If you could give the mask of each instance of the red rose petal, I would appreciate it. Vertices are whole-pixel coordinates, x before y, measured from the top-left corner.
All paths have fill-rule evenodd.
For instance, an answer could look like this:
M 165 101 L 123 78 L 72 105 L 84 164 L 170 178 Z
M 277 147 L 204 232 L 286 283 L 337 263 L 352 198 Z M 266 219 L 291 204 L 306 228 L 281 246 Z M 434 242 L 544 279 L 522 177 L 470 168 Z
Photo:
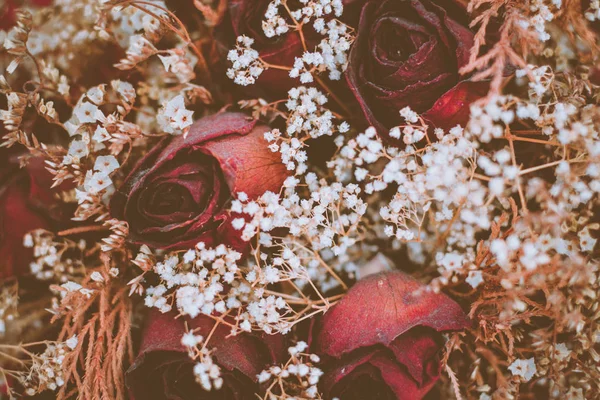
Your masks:
M 428 381 L 423 384 L 416 382 L 407 372 L 405 367 L 399 364 L 383 350 L 375 350 L 375 351 L 361 355 L 346 357 L 332 369 L 326 372 L 321 381 L 321 388 L 323 392 L 328 398 L 340 395 L 345 390 L 353 390 L 352 386 L 355 381 L 360 375 L 365 374 L 373 375 L 372 378 L 376 383 L 387 386 L 395 395 L 397 400 L 419 400 L 430 390 L 437 380 L 437 377 Z
M 219 365 L 229 370 L 237 369 L 253 381 L 257 381 L 257 376 L 263 369 L 267 365 L 280 362 L 285 353 L 284 338 L 280 335 L 268 335 L 242 334 L 235 336 L 229 336 L 231 330 L 228 326 L 220 324 L 215 330 L 211 337 L 209 347 L 214 350 L 212 354 Z M 197 334 L 207 338 L 216 323 L 213 319 L 205 315 L 201 315 L 193 319 L 175 318 L 176 314 L 172 312 L 164 314 L 153 308 L 147 318 L 147 325 L 145 329 L 139 354 L 131 367 L 130 371 L 140 367 L 146 354 L 159 351 L 166 351 L 188 353 L 181 343 L 181 339 L 186 331 L 186 325 Z
M 400 335 L 417 326 L 426 326 L 438 331 L 459 330 L 465 328 L 469 323 L 459 305 L 443 294 L 422 291 L 417 293 L 419 289 L 423 290 L 424 286 L 404 273 L 397 271 L 368 276 L 351 288 L 343 299 L 324 315 L 320 332 L 317 337 L 316 346 L 318 353 L 335 357 L 339 357 L 356 349 L 381 344 L 388 346 Z
M 427 112 L 423 114 L 423 118 L 429 122 L 435 127 L 447 130 L 457 125 L 465 126 L 469 119 L 470 113 L 470 104 L 486 96 L 489 88 L 489 83 L 485 82 L 464 81 L 459 83 L 454 87 L 441 96 Z

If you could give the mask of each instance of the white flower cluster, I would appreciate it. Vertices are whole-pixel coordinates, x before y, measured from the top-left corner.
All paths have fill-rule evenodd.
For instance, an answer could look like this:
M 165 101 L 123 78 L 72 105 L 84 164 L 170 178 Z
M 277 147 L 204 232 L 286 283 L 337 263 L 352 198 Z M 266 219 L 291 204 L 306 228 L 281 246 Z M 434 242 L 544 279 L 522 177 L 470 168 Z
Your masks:
M 18 314 L 17 306 L 19 301 L 18 290 L 18 285 L 5 285 L 2 287 L 0 287 L 0 337 L 3 337 L 7 330 L 7 322 L 12 321 Z
M 85 267 L 80 258 L 74 257 L 86 248 L 86 244 L 83 240 L 77 243 L 69 242 L 58 242 L 52 234 L 43 230 L 35 230 L 25 235 L 23 243 L 24 247 L 33 249 L 33 254 L 34 260 L 30 264 L 30 271 L 38 280 L 52 280 L 60 282 L 65 282 L 72 277 L 76 276 L 80 276 L 84 273 Z M 66 253 L 71 253 L 68 257 Z
M 195 78 L 194 67 L 197 60 L 181 48 L 174 48 L 166 51 L 166 55 L 157 54 L 162 63 L 166 71 L 172 73 L 177 79 L 179 83 L 187 83 Z
M 534 358 L 527 359 L 516 359 L 508 368 L 512 374 L 512 375 L 519 376 L 523 379 L 524 382 L 528 382 L 536 373 L 536 367 Z
M 286 19 L 279 14 L 279 8 L 282 4 L 282 0 L 274 0 L 269 3 L 266 10 L 265 15 L 266 19 L 262 21 L 262 28 L 264 33 L 267 38 L 271 38 L 276 36 L 280 36 L 288 32 L 290 27 L 286 21 Z
M 115 95 L 107 93 L 105 85 L 90 88 L 80 99 L 73 111 L 72 117 L 64 123 L 64 127 L 73 139 L 70 144 L 68 152 L 63 158 L 61 164 L 49 163 L 51 167 L 58 170 L 71 168 L 72 173 L 61 177 L 61 181 L 75 173 L 79 173 L 82 169 L 82 159 L 88 157 L 91 152 L 97 152 L 106 149 L 106 144 L 113 141 L 113 137 L 109 133 L 105 126 L 118 119 L 130 109 L 135 99 L 135 91 L 132 85 L 126 82 L 115 80 L 110 83 Z M 88 195 L 95 195 L 112 188 L 112 182 L 109 176 L 121 166 L 114 155 L 97 156 L 93 169 L 87 171 L 83 185 L 78 194 L 78 199 L 81 204 Z M 107 102 L 120 103 L 116 113 L 105 116 L 100 107 Z
M 208 348 L 203 336 L 194 334 L 194 331 L 188 331 L 182 336 L 181 343 L 188 351 L 189 357 L 196 362 L 193 369 L 193 373 L 196 381 L 200 384 L 205 391 L 218 390 L 222 388 L 223 382 L 220 367 L 214 361 Z
M 515 76 L 520 80 L 526 77 L 529 78 L 528 86 L 530 90 L 529 95 L 531 99 L 539 100 L 548 90 L 554 79 L 554 74 L 551 67 L 546 65 L 540 66 L 528 65 L 527 68 L 520 69 L 515 72 Z
M 341 149 L 340 156 L 352 160 L 356 166 L 354 178 L 360 182 L 366 180 L 365 191 L 369 193 L 381 192 L 393 184 L 397 191 L 391 201 L 380 209 L 380 216 L 391 224 L 384 229 L 387 235 L 403 241 L 419 241 L 421 229 L 428 214 L 432 213 L 435 221 L 443 226 L 451 221 L 458 223 L 451 227 L 456 230 L 460 224 L 466 237 L 473 237 L 477 231 L 490 228 L 490 220 L 485 206 L 486 188 L 478 181 L 473 179 L 476 145 L 464 137 L 463 129 L 456 127 L 446 134 L 437 130 L 438 141 L 420 150 L 409 144 L 404 151 L 394 148 L 386 149 L 373 128 L 351 140 Z M 387 161 L 381 173 L 375 176 L 369 175 L 368 165 L 383 159 Z M 405 110 L 409 133 L 416 131 L 409 123 L 415 120 L 415 116 Z
M 166 132 L 172 134 L 179 134 L 183 133 L 185 134 L 193 123 L 193 111 L 187 110 L 185 107 L 185 100 L 183 95 L 178 95 L 167 101 L 165 101 L 157 116 L 157 120 L 162 129 Z
M 265 264 L 274 266 L 279 270 L 280 280 L 294 280 L 294 284 L 301 288 L 313 282 L 325 290 L 343 284 L 337 274 L 343 272 L 351 274 L 357 269 L 350 256 L 356 249 L 356 244 L 362 240 L 362 223 L 367 210 L 367 204 L 362 200 L 360 186 L 353 184 L 345 185 L 339 182 L 329 183 L 324 180 L 318 180 L 314 173 L 308 173 L 304 179 L 309 194 L 305 197 L 303 192 L 296 192 L 296 187 L 302 190 L 304 186 L 298 178 L 290 177 L 285 182 L 286 192 L 283 197 L 269 192 L 265 193 L 258 200 L 249 201 L 243 193 L 232 204 L 232 211 L 248 216 L 234 220 L 234 227 L 242 231 L 242 236 L 246 241 L 258 234 L 261 247 L 277 250 L 271 255 L 264 254 Z M 288 232 L 288 236 L 282 237 L 273 235 L 284 227 Z
M 232 64 L 232 67 L 227 70 L 227 76 L 239 85 L 245 86 L 253 84 L 267 67 L 260 58 L 258 52 L 251 47 L 255 40 L 243 35 L 237 38 L 236 43 L 236 48 L 229 51 L 227 58 Z
M 48 389 L 54 391 L 65 385 L 63 378 L 64 371 L 63 362 L 70 352 L 76 348 L 78 344 L 78 340 L 75 335 L 65 342 L 48 343 L 44 352 L 39 355 L 33 355 L 32 359 L 33 363 L 29 374 L 21 377 L 20 382 L 25 387 L 25 392 L 28 396 L 32 396 L 44 390 Z
M 336 116 L 324 106 L 327 102 L 327 97 L 317 89 L 302 86 L 297 88 L 292 88 L 288 93 L 288 99 L 285 106 L 289 111 L 286 124 L 285 136 L 277 129 L 265 133 L 264 137 L 270 144 L 269 148 L 274 152 L 280 151 L 283 164 L 290 170 L 295 170 L 296 174 L 304 174 L 307 170 L 307 155 L 305 149 L 305 140 L 325 136 L 331 136 L 337 131 L 344 133 L 349 130 L 349 126 L 345 121 L 336 126 Z
M 600 160 L 600 134 L 594 125 L 595 108 L 591 105 L 580 108 L 573 104 L 556 101 L 550 106 L 538 102 L 543 95 L 552 91 L 548 90 L 554 79 L 550 70 L 545 67 L 533 70 L 535 76 L 544 76 L 544 84 L 531 82 L 534 86 L 529 94 L 531 99 L 527 101 L 508 96 L 498 96 L 488 102 L 484 107 L 471 106 L 471 120 L 467 128 L 466 135 L 474 142 L 487 143 L 494 139 L 532 141 L 506 134 L 507 126 L 517 119 L 521 121 L 529 121 L 539 127 L 543 136 L 547 137 L 547 143 L 553 146 L 568 146 L 576 151 L 571 157 L 559 156 L 557 160 L 546 165 L 532 167 L 527 169 L 519 168 L 506 147 L 496 150 L 490 155 L 483 155 L 478 158 L 478 165 L 485 175 L 489 177 L 489 189 L 493 195 L 500 196 L 507 188 L 513 192 L 517 191 L 520 182 L 524 181 L 523 193 L 531 193 L 533 197 L 538 189 L 539 180 L 533 179 L 523 179 L 526 175 L 546 168 L 555 167 L 556 180 L 550 190 L 555 197 L 564 197 L 565 202 L 561 206 L 570 210 L 589 201 L 600 189 L 600 169 L 597 164 Z M 582 173 L 573 169 L 580 164 L 587 165 Z M 540 143 L 540 139 L 533 139 L 533 143 Z
M 291 15 L 294 20 L 303 24 L 309 23 L 314 18 L 318 19 L 315 22 L 329 15 L 333 14 L 339 18 L 343 12 L 343 2 L 340 0 L 319 0 L 315 1 L 305 0 L 299 0 L 302 5 L 299 9 L 292 11 Z
M 204 390 L 209 391 L 213 389 L 217 390 L 221 389 L 223 382 L 220 369 L 218 365 L 214 363 L 213 359 L 205 348 L 204 353 L 200 362 L 196 363 L 194 366 L 193 371 L 196 381 L 201 385 Z
M 226 302 L 217 298 L 224 290 L 224 285 L 231 285 L 240 271 L 236 263 L 241 258 L 241 254 L 221 245 L 214 249 L 208 249 L 200 242 L 195 249 L 188 250 L 181 259 L 176 256 L 167 256 L 163 262 L 158 262 L 154 267 L 154 272 L 161 278 L 161 284 L 147 289 L 145 302 L 146 306 L 158 308 L 163 313 L 171 311 L 172 305 L 166 296 L 170 289 L 175 289 L 174 296 L 177 308 L 182 314 L 191 316 L 193 318 L 201 314 L 210 315 L 214 311 L 222 313 L 236 305 L 235 299 L 231 298 L 228 308 Z M 141 251 L 149 252 L 146 248 Z
M 245 197 L 242 193 L 232 204 L 232 211 L 248 215 L 249 219 L 240 218 L 236 220 L 237 228 L 242 231 L 244 240 L 249 240 L 260 232 L 262 241 L 269 243 L 271 238 L 267 233 L 279 228 L 287 228 L 292 236 L 303 237 L 309 241 L 311 249 L 318 251 L 326 249 L 330 250 L 337 255 L 344 253 L 350 247 L 356 243 L 356 230 L 362 216 L 366 213 L 367 205 L 360 197 L 361 190 L 359 186 L 354 184 L 346 185 L 337 182 L 330 184 L 323 180 L 318 180 L 315 174 L 309 173 L 306 177 L 306 183 L 311 193 L 309 198 L 301 198 L 293 189 L 301 182 L 296 178 L 291 177 L 286 180 L 287 194 L 283 197 L 267 191 L 259 199 L 251 201 L 244 201 Z
M 420 142 L 426 135 L 427 127 L 422 119 L 413 111 L 408 106 L 400 110 L 400 114 L 405 120 L 406 124 L 401 126 L 397 126 L 390 129 L 389 133 L 390 137 L 397 139 L 401 138 L 406 145 L 414 144 Z
M 296 57 L 292 68 L 289 73 L 290 78 L 298 78 L 302 84 L 312 83 L 314 81 L 313 72 L 318 71 L 320 66 L 324 65 L 324 58 L 321 53 L 317 52 L 304 52 L 302 57 Z
M 550 35 L 546 30 L 546 24 L 555 18 L 555 12 L 560 10 L 562 4 L 562 0 L 551 0 L 551 4 L 546 4 L 546 0 L 532 0 L 530 6 L 530 10 L 533 14 L 527 19 L 522 19 L 520 22 L 522 28 L 527 29 L 532 28 L 537 35 L 539 40 L 543 42 L 550 40 Z
M 336 20 L 331 20 L 318 32 L 328 36 L 320 42 L 318 46 L 321 52 L 322 63 L 329 72 L 329 79 L 334 80 L 340 80 L 342 72 L 346 69 L 348 62 L 347 54 L 354 39 L 349 30 L 348 26 Z
M 347 53 L 353 40 L 349 27 L 335 19 L 326 20 L 332 13 L 337 17 L 342 15 L 343 5 L 341 0 L 322 0 L 316 1 L 300 0 L 300 8 L 293 11 L 289 9 L 286 0 L 274 0 L 268 5 L 262 25 L 265 36 L 269 38 L 287 34 L 292 27 L 295 31 L 301 31 L 304 25 L 314 19 L 313 28 L 321 35 L 325 36 L 314 51 L 310 51 L 302 33 L 300 37 L 305 50 L 301 57 L 295 57 L 293 67 L 289 67 L 289 76 L 293 78 L 299 78 L 302 84 L 310 83 L 315 80 L 313 74 L 329 71 L 329 78 L 333 80 L 339 80 L 347 64 Z M 261 60 L 258 52 L 251 47 L 255 40 L 245 36 L 238 36 L 235 48 L 228 53 L 228 59 L 233 65 L 228 70 L 226 75 L 236 83 L 244 86 L 253 84 L 263 71 L 270 67 L 267 63 Z M 278 13 L 284 8 L 288 15 L 283 16 Z M 288 66 L 270 66 L 287 70 Z
M 297 345 L 287 348 L 291 358 L 283 366 L 273 366 L 266 370 L 264 370 L 257 376 L 259 383 L 263 384 L 272 381 L 267 390 L 265 398 L 272 400 L 311 399 L 320 398 L 317 386 L 320 378 L 323 374 L 322 370 L 313 365 L 321 361 L 317 355 L 305 353 L 308 347 L 306 342 L 300 341 L 295 344 Z
M 263 330 L 268 333 L 290 330 L 288 324 L 282 319 L 289 311 L 289 306 L 280 296 L 266 295 L 265 288 L 267 284 L 278 282 L 280 278 L 277 272 L 272 268 L 248 267 L 240 268 L 237 263 L 241 259 L 241 254 L 222 245 L 209 249 L 201 242 L 193 249 L 188 250 L 181 258 L 176 255 L 167 256 L 164 261 L 154 264 L 153 270 L 161 280 L 161 284 L 146 289 L 145 305 L 149 307 L 155 307 L 164 313 L 170 311 L 174 304 L 180 314 L 194 317 L 201 315 L 223 314 L 231 310 L 239 310 L 235 319 L 236 325 L 231 331 L 250 331 L 254 328 Z M 143 248 L 138 260 L 147 259 L 148 248 Z
M 146 60 L 159 52 L 152 42 L 150 42 L 144 35 L 134 35 L 129 38 L 129 45 L 126 51 L 126 57 L 120 61 L 115 66 L 120 69 L 127 70 L 133 68 L 140 63 Z
M 313 74 L 325 71 L 329 71 L 329 79 L 334 80 L 339 80 L 343 71 L 345 70 L 348 63 L 347 54 L 354 39 L 350 33 L 348 26 L 336 20 L 332 20 L 318 27 L 318 32 L 326 37 L 319 43 L 317 51 L 311 52 L 307 51 L 303 53 L 302 57 L 296 57 L 292 68 L 289 73 L 290 78 L 299 78 L 301 83 L 306 84 L 314 81 Z
M 585 14 L 586 18 L 590 21 L 595 21 L 600 20 L 600 0 L 591 0 L 589 3 L 589 7 L 586 11 Z
M 161 0 L 147 0 L 143 6 L 134 7 L 128 6 L 124 7 L 120 6 L 114 7 L 111 10 L 112 23 L 110 29 L 122 47 L 127 47 L 130 38 L 143 32 L 147 37 L 155 37 L 160 33 L 161 19 L 166 18 L 167 14 L 164 10 L 166 7 L 165 2 Z M 152 15 L 144 10 L 151 11 Z M 159 19 L 155 18 L 156 15 Z
M 287 16 L 283 16 L 279 14 L 281 7 L 288 11 L 288 7 L 287 0 L 272 0 L 269 4 L 265 13 L 265 20 L 262 21 L 262 26 L 265 36 L 269 38 L 282 35 L 288 32 L 290 27 L 299 27 L 300 24 L 308 24 L 312 19 L 316 19 L 313 25 L 319 33 L 324 23 L 324 18 L 332 14 L 339 18 L 342 14 L 343 10 L 343 2 L 340 0 L 321 0 L 315 1 L 303 0 L 299 0 L 300 5 L 298 9 L 290 12 L 289 16 L 294 21 L 292 26 L 286 22 Z

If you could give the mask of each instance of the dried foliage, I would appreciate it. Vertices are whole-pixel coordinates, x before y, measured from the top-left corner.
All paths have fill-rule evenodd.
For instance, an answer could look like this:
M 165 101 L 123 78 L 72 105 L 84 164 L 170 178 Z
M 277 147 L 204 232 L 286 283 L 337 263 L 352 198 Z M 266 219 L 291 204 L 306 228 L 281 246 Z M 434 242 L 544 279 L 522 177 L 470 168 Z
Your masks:
M 60 0 L 45 8 L 28 7 L 15 13 L 15 26 L 0 32 L 1 151 L 25 165 L 40 156 L 54 178 L 55 196 L 71 221 L 52 230 L 34 230 L 23 238 L 33 257 L 28 275 L 11 277 L 0 285 L 0 377 L 10 399 L 52 390 L 57 399 L 127 399 L 126 374 L 140 346 L 141 326 L 150 307 L 188 321 L 200 316 L 214 324 L 207 334 L 188 328 L 180 341 L 193 364 L 198 390 L 218 390 L 223 384 L 223 370 L 213 338 L 253 334 L 285 335 L 297 343 L 288 349 L 289 358 L 254 375 L 265 387 L 257 396 L 266 399 L 320 399 L 319 380 L 326 365 L 306 344 L 308 328 L 340 300 L 356 281 L 374 272 L 400 268 L 428 285 L 427 290 L 449 294 L 473 320 L 469 329 L 448 334 L 442 361 L 444 377 L 434 389 L 440 398 L 475 399 L 552 398 L 587 399 L 600 398 L 600 267 L 598 254 L 600 173 L 600 45 L 598 23 L 600 8 L 596 0 L 472 0 L 466 4 L 474 40 L 468 61 L 460 70 L 463 79 L 489 85 L 488 94 L 471 105 L 469 123 L 441 130 L 409 106 L 397 111 L 404 122 L 382 134 L 372 127 L 359 131 L 362 122 L 343 83 L 356 30 L 344 17 L 341 0 L 272 1 L 260 17 L 261 38 L 241 35 L 229 44 L 229 53 L 222 54 L 224 24 L 231 31 L 228 0 L 195 0 L 175 5 L 158 0 Z M 240 251 L 230 242 L 167 251 L 131 243 L 130 222 L 114 218 L 109 201 L 121 187 L 140 160 L 176 135 L 188 138 L 192 121 L 234 107 L 269 125 L 264 142 L 289 173 L 280 190 L 252 197 L 242 192 L 227 193 L 225 202 L 232 229 L 249 248 Z M 281 42 L 300 49 L 288 65 L 275 63 L 270 57 Z

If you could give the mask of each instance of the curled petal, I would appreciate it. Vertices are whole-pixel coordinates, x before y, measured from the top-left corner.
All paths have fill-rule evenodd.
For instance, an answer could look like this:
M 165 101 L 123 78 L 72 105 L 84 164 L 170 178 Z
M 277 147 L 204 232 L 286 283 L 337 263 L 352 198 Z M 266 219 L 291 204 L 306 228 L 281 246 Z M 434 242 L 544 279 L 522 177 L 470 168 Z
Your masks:
M 357 349 L 379 344 L 390 346 L 395 339 L 412 328 L 419 326 L 429 327 L 439 332 L 463 329 L 469 325 L 469 321 L 458 304 L 443 294 L 438 294 L 424 290 L 424 286 L 406 274 L 397 271 L 368 276 L 351 288 L 344 298 L 324 315 L 320 331 L 316 339 L 316 348 L 319 353 L 335 357 L 339 357 Z
M 469 119 L 470 113 L 470 105 L 477 100 L 483 98 L 487 94 L 489 87 L 489 82 L 464 81 L 459 83 L 440 97 L 435 103 L 433 107 L 423 114 L 424 119 L 433 124 L 434 127 L 447 130 L 457 125 L 465 126 Z
M 215 328 L 215 322 L 212 318 L 202 315 L 193 319 L 178 318 L 175 313 L 163 314 L 153 309 L 149 313 L 139 353 L 134 362 L 127 372 L 127 383 L 132 397 L 139 400 L 157 398 L 156 393 L 171 393 L 178 380 L 190 379 L 193 362 L 188 356 L 186 348 L 180 342 L 186 330 L 186 325 L 197 334 L 206 338 L 210 335 L 209 347 L 214 360 L 221 367 L 226 389 L 239 394 L 232 399 L 247 399 L 256 391 L 257 376 L 266 366 L 281 362 L 285 356 L 284 338 L 280 335 L 268 335 L 242 334 L 230 337 L 231 329 L 222 323 Z M 152 381 L 148 381 L 149 374 L 158 372 L 159 376 Z M 199 386 L 190 385 L 195 392 L 204 390 Z
M 398 363 L 383 350 L 378 350 L 360 355 L 351 356 L 343 359 L 343 362 L 339 363 L 325 374 L 321 388 L 327 398 L 338 397 L 345 398 L 344 394 L 351 398 L 375 398 L 385 400 L 419 400 L 432 388 L 438 378 L 431 380 L 422 385 L 414 381 L 410 375 L 406 373 L 406 367 Z M 365 392 L 361 396 L 360 391 Z

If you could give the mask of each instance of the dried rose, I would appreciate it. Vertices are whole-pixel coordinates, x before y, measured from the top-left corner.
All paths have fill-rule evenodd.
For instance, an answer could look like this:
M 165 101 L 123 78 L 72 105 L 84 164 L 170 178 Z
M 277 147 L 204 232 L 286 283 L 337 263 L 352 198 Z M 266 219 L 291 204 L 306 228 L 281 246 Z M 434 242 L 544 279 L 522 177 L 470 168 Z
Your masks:
M 192 399 L 215 399 L 248 400 L 256 398 L 255 393 L 259 391 L 257 376 L 262 370 L 274 363 L 280 363 L 285 355 L 284 341 L 282 335 L 270 335 L 244 334 L 228 337 L 231 329 L 221 323 L 210 336 L 209 345 L 214 362 L 219 366 L 223 383 L 221 389 L 207 392 L 195 381 L 193 370 L 195 363 L 188 355 L 186 348 L 180 343 L 185 331 L 185 323 L 183 319 L 176 319 L 173 313 L 162 314 L 156 310 L 151 310 L 143 337 L 139 354 L 127 373 L 127 383 L 132 400 L 175 399 L 181 400 Z M 214 320 L 203 315 L 187 321 L 189 329 L 194 329 L 195 334 L 207 338 L 214 326 Z
M 468 326 L 468 321 L 460 306 L 445 295 L 423 291 L 423 286 L 402 272 L 394 271 L 369 276 L 358 282 L 341 301 L 325 314 L 315 338 L 315 352 L 330 358 L 321 381 L 321 388 L 326 398 L 338 397 L 343 400 L 374 398 L 381 399 L 403 399 L 418 400 L 428 392 L 438 378 L 440 371 L 439 351 L 442 345 L 441 332 L 459 330 Z
M 265 18 L 265 13 L 271 0 L 228 0 L 228 15 L 217 29 L 221 49 L 220 52 L 224 54 L 230 49 L 234 47 L 235 38 L 239 36 L 244 35 L 254 39 L 253 49 L 257 50 L 262 60 L 273 65 L 292 67 L 296 57 L 301 57 L 304 51 L 300 35 L 292 28 L 288 33 L 270 38 L 266 37 L 262 28 L 262 23 Z M 246 89 L 255 96 L 267 98 L 272 98 L 286 97 L 288 90 L 292 88 L 297 81 L 289 77 L 288 71 L 275 68 L 268 68 L 258 77 L 256 83 Z M 312 26 L 304 29 L 308 35 L 305 39 L 309 48 L 314 48 L 318 42 L 316 38 L 316 34 Z M 285 10 L 280 6 L 282 16 L 286 15 Z M 232 32 L 234 37 L 228 37 Z M 216 68 L 223 69 L 223 65 Z
M 20 168 L 15 151 L 0 148 L 0 280 L 15 276 L 25 275 L 28 271 L 29 264 L 32 260 L 32 249 L 24 247 L 24 237 L 26 233 L 36 229 L 49 229 L 59 222 L 67 219 L 66 213 L 61 210 L 56 195 L 58 191 L 51 189 L 52 183 L 52 175 L 44 168 L 44 160 L 40 158 L 34 158 L 30 160 L 25 168 Z
M 229 200 L 239 192 L 244 192 L 252 199 L 267 191 L 278 192 L 286 176 L 286 170 L 277 154 L 270 151 L 267 142 L 263 137 L 268 128 L 240 113 L 222 113 L 203 118 L 192 125 L 188 135 L 167 138 L 153 148 L 138 163 L 111 200 L 111 212 L 113 217 L 129 222 L 131 242 L 157 248 L 170 249 L 191 248 L 200 240 L 209 245 L 219 242 L 241 250 L 244 246 L 239 232 L 231 227 L 232 216 L 226 206 Z
M 292 21 L 284 7 L 279 5 L 280 15 L 287 22 L 290 27 L 287 33 L 269 38 L 265 35 L 262 25 L 266 19 L 265 13 L 271 0 L 228 0 L 228 13 L 226 17 L 217 28 L 217 41 L 220 48 L 220 53 L 225 54 L 233 47 L 238 36 L 244 35 L 254 39 L 252 48 L 258 51 L 260 58 L 267 63 L 276 66 L 291 68 L 294 64 L 296 58 L 301 58 L 305 50 L 302 44 L 302 37 L 306 45 L 306 49 L 311 52 L 318 50 L 317 46 L 324 37 L 316 32 L 311 22 L 303 25 L 302 36 L 294 29 Z M 301 84 L 299 80 L 290 78 L 288 70 L 279 68 L 268 68 L 257 78 L 256 83 L 246 88 L 252 96 L 270 99 L 286 98 L 288 90 Z M 348 0 L 344 0 L 343 14 L 340 19 L 344 24 L 355 25 L 360 9 L 360 5 Z M 297 10 L 303 5 L 299 2 L 288 2 L 287 6 L 292 10 Z M 326 16 L 327 19 L 334 18 L 333 13 Z M 222 71 L 224 66 L 220 65 L 215 67 Z M 335 87 L 340 90 L 348 90 L 344 87 Z
M 398 111 L 406 106 L 423 115 L 427 121 L 437 127 L 447 128 L 467 122 L 469 114 L 469 104 L 486 93 L 487 87 L 485 83 L 462 80 L 458 72 L 461 67 L 467 64 L 470 50 L 474 42 L 474 33 L 469 29 L 464 6 L 452 0 L 435 1 L 427 0 L 369 0 L 363 6 L 355 42 L 351 50 L 346 76 L 349 85 L 360 105 L 368 123 L 376 127 L 380 135 L 387 138 L 389 129 L 403 123 Z

